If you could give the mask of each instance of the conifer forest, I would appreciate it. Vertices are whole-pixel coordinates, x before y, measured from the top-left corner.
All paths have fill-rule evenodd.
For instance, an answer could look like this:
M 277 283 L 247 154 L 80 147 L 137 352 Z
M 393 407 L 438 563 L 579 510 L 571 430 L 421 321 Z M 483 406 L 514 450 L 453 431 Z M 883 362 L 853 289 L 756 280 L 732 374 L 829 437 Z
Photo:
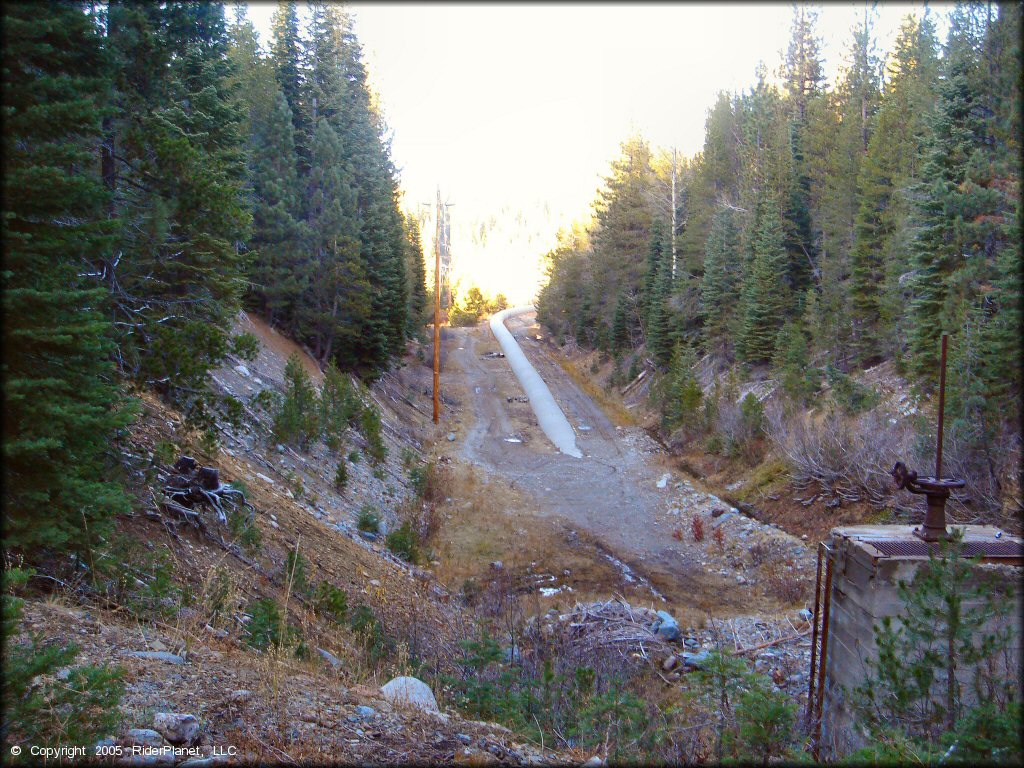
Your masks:
M 2 246 L 3 505 L 0 574 L 3 632 L 0 752 L 4 764 L 239 765 L 1021 764 L 1024 506 L 1022 494 L 1022 4 L 972 1 L 894 7 L 884 3 L 832 4 L 513 5 L 167 0 L 24 0 L 2 4 Z M 748 70 L 738 52 L 770 41 L 776 57 Z

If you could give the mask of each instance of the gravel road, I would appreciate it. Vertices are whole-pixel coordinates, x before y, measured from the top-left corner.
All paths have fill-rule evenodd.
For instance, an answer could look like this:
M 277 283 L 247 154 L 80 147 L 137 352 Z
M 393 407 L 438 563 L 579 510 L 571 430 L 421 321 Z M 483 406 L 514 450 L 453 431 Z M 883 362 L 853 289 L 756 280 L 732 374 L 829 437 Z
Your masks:
M 617 560 L 626 577 L 650 582 L 653 596 L 665 595 L 670 603 L 720 615 L 742 613 L 750 608 L 750 592 L 737 584 L 735 573 L 724 574 L 707 566 L 703 550 L 695 544 L 672 537 L 672 516 L 683 502 L 709 507 L 724 503 L 667 474 L 656 458 L 660 447 L 639 427 L 617 428 L 552 358 L 545 344 L 536 340 L 535 313 L 508 318 L 507 325 L 533 366 L 539 371 L 574 430 L 582 459 L 559 453 L 539 427 L 526 397 L 504 358 L 496 356 L 500 348 L 487 326 L 453 330 L 447 340 L 449 355 L 445 373 L 446 385 L 457 393 L 464 424 L 458 449 L 463 459 L 508 480 L 534 500 L 539 514 L 559 517 L 600 539 L 607 557 Z

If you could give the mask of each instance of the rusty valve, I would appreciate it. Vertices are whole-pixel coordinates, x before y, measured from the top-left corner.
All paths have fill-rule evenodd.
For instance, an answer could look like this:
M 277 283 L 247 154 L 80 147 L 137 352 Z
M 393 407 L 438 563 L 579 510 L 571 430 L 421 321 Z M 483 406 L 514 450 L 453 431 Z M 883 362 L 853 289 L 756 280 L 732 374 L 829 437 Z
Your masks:
M 914 534 L 925 541 L 934 542 L 949 538 L 945 521 L 945 504 L 952 490 L 964 487 L 965 482 L 959 479 L 951 478 L 918 477 L 917 473 L 909 469 L 901 462 L 897 462 L 891 473 L 895 480 L 898 488 L 907 490 L 912 493 L 925 495 L 927 499 L 927 510 L 923 524 L 914 529 Z

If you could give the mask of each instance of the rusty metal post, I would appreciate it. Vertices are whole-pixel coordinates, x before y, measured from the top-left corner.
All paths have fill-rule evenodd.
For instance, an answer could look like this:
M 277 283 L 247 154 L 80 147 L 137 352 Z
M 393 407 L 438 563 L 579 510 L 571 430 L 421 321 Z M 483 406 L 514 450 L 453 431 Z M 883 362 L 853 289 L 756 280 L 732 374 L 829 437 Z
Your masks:
M 822 559 L 824 548 L 824 542 L 819 542 L 817 554 L 816 579 L 814 594 L 814 609 L 812 621 L 811 656 L 808 689 L 808 698 L 805 719 L 808 728 L 810 727 L 814 702 L 817 649 L 819 611 L 821 596 Z
M 944 410 L 947 354 L 948 334 L 943 332 L 941 340 L 940 377 L 938 415 L 938 425 L 935 480 L 941 480 L 944 422 Z
M 824 695 L 830 611 L 830 597 L 832 578 L 833 573 L 831 551 L 826 546 L 825 582 L 821 639 L 821 651 L 819 660 L 818 681 L 814 722 L 815 733 L 813 741 L 812 752 L 815 761 L 820 760 L 820 748 L 823 700 Z

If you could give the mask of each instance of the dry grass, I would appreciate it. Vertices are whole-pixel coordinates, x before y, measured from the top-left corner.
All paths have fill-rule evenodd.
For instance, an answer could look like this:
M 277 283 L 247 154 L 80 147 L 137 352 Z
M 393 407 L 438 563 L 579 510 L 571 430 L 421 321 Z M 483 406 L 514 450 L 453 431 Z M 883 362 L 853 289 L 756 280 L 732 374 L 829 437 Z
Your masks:
M 550 355 L 583 392 L 594 401 L 615 425 L 624 427 L 637 425 L 637 421 L 633 414 L 625 406 L 616 394 L 608 392 L 596 383 L 589 374 L 581 370 L 576 362 L 560 354 Z

